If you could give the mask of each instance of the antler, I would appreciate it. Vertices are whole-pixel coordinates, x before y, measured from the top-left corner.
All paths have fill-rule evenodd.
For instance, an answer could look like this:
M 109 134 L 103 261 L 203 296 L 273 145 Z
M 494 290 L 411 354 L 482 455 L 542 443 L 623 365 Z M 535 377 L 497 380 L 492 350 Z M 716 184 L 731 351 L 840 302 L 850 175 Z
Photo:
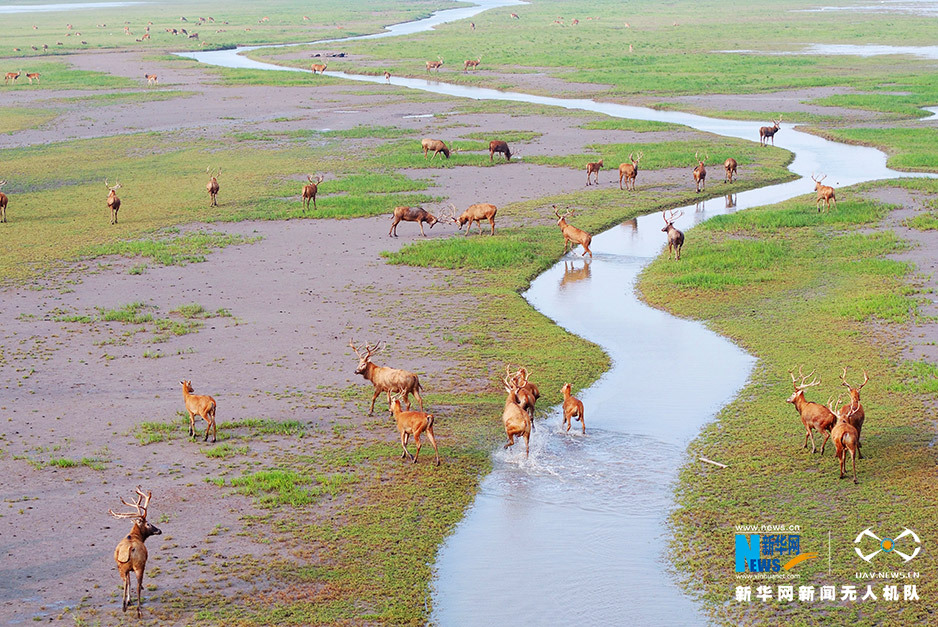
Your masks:
M 2 180 L 4 181 L 0 181 L 0 187 L 4 186 L 7 182 L 6 180 Z
M 864 376 L 864 380 L 862 384 L 855 388 L 851 386 L 846 380 L 847 367 L 843 367 L 843 372 L 841 376 L 842 384 L 849 389 L 859 391 L 864 386 L 865 386 L 869 379 L 866 370 L 863 371 Z
M 799 370 L 798 375 L 801 379 L 801 384 L 795 384 L 796 377 L 793 372 L 793 370 L 788 371 L 791 376 L 793 385 L 795 390 L 803 390 L 820 384 L 821 382 L 817 376 L 811 383 L 805 384 L 805 380 L 815 374 L 815 370 L 813 370 L 807 375 L 803 375 L 802 366 L 799 365 Z
M 317 182 L 316 180 L 317 185 L 322 182 L 323 182 L 324 178 L 325 177 L 321 174 L 317 173 Z
M 108 513 L 117 518 L 135 518 L 146 519 L 147 513 L 147 508 L 152 494 L 151 490 L 144 494 L 141 487 L 137 485 L 136 492 L 138 495 L 136 502 L 132 503 L 128 503 L 121 496 L 120 501 L 126 506 L 135 508 L 136 512 L 115 512 L 109 509 Z
M 110 191 L 113 191 L 122 187 L 122 186 L 118 181 L 115 186 L 110 186 L 108 181 L 108 177 L 107 176 L 105 180 L 106 188 L 107 186 Z
M 353 350 L 360 359 L 361 355 L 359 351 L 355 346 L 352 339 L 349 340 L 349 345 Z
M 667 210 L 662 212 L 663 217 L 666 224 L 671 224 L 678 219 L 683 216 L 684 212 L 681 209 L 675 216 L 674 210 Z M 666 214 L 670 214 L 669 216 Z

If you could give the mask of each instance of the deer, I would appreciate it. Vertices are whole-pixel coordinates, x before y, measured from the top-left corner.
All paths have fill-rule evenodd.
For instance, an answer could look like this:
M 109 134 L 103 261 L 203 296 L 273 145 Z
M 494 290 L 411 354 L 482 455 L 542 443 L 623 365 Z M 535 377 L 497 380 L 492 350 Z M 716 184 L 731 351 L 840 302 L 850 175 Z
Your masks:
M 439 61 L 426 61 L 426 70 L 429 75 L 431 69 L 438 71 L 440 67 L 444 64 L 442 57 L 438 56 Z
M 302 188 L 302 199 L 304 206 L 304 212 L 308 210 L 310 201 L 312 201 L 315 211 L 317 208 L 316 201 L 316 197 L 318 190 L 318 185 L 322 183 L 324 179 L 323 174 L 318 174 L 315 183 L 313 180 L 312 175 L 308 174 L 307 177 L 308 183 Z
M 574 214 L 574 209 L 560 215 L 556 205 L 553 206 L 555 215 L 558 219 L 557 223 L 560 228 L 564 238 L 564 254 L 566 254 L 569 245 L 571 251 L 576 244 L 583 245 L 584 250 L 581 256 L 585 256 L 588 252 L 592 260 L 593 255 L 589 248 L 591 240 L 591 235 L 580 229 L 568 224 L 566 220 L 567 217 Z
M 19 77 L 22 74 L 22 71 L 17 72 L 5 72 L 5 85 L 11 82 L 15 84 L 15 82 Z
M 387 84 L 390 84 L 390 81 L 391 75 L 389 71 L 385 71 L 384 73 L 384 77 L 386 81 Z
M 397 237 L 397 225 L 402 221 L 417 222 L 422 236 L 426 236 L 423 226 L 424 221 L 432 228 L 439 220 L 434 216 L 419 206 L 413 208 L 406 206 L 399 206 L 394 209 L 393 214 L 391 227 L 389 231 L 389 236 Z
M 673 223 L 683 215 L 683 210 L 675 215 L 674 210 L 668 212 L 663 210 L 662 214 L 664 219 L 665 225 L 661 230 L 667 233 L 669 260 L 671 259 L 672 253 L 672 248 L 676 255 L 676 260 L 680 261 L 680 255 L 684 240 L 684 236 L 683 232 L 674 227 Z
M 584 407 L 582 402 L 571 395 L 572 385 L 568 382 L 563 385 L 561 389 L 563 396 L 563 423 L 566 427 L 566 431 L 569 432 L 572 426 L 571 419 L 575 416 L 577 421 L 581 422 L 582 428 L 582 433 L 585 434 L 585 430 Z
M 630 163 L 622 163 L 619 167 L 619 180 L 620 190 L 623 189 L 622 184 L 624 178 L 625 182 L 625 189 L 635 191 L 635 181 L 638 171 L 638 165 L 643 156 L 643 152 L 639 152 L 637 158 L 633 158 L 632 152 L 629 156 Z
M 219 167 L 216 174 L 213 175 L 211 171 L 211 167 L 207 167 L 206 172 L 210 177 L 210 179 L 206 185 L 206 188 L 211 198 L 210 207 L 217 207 L 217 197 L 220 187 L 216 176 L 220 176 L 221 168 Z
M 107 199 L 107 205 L 111 212 L 111 224 L 117 224 L 117 217 L 121 202 L 115 191 L 123 186 L 119 182 L 114 186 L 110 186 L 106 177 L 105 184 L 109 191 Z
M 40 73 L 36 72 L 32 73 L 28 73 L 27 72 L 26 77 L 28 79 L 30 86 L 32 83 L 34 79 L 39 85 L 40 81 Z
M 865 418 L 865 412 L 860 400 L 860 390 L 868 383 L 869 379 L 865 370 L 863 371 L 864 379 L 863 383 L 856 387 L 851 386 L 846 380 L 847 367 L 844 367 L 841 377 L 842 385 L 847 387 L 851 400 L 850 405 L 845 405 L 840 408 L 840 412 L 834 413 L 844 413 L 847 417 L 847 421 L 857 430 L 857 445 L 859 458 L 863 460 L 862 449 L 862 443 L 860 439 Z
M 456 217 L 456 207 L 451 204 L 452 212 L 450 216 L 453 222 L 457 224 L 458 230 L 462 229 L 463 225 L 467 225 L 465 236 L 469 236 L 472 223 L 476 221 L 479 231 L 480 236 L 482 233 L 481 219 L 487 219 L 491 226 L 491 235 L 495 235 L 495 219 L 497 212 L 497 206 L 486 203 L 478 203 L 469 206 L 459 217 Z
M 211 430 L 214 444 L 217 439 L 217 428 L 215 416 L 216 412 L 216 403 L 213 397 L 205 395 L 194 395 L 191 381 L 187 380 L 180 381 L 182 388 L 186 411 L 188 412 L 190 421 L 189 436 L 194 439 L 196 437 L 195 422 L 194 417 L 198 414 L 207 424 L 203 441 L 207 442 L 208 436 Z
M 6 212 L 8 202 L 8 196 L 2 192 L 2 187 L 6 184 L 7 180 L 2 180 L 4 181 L 0 181 L 0 223 L 7 223 Z
M 844 479 L 845 473 L 846 453 L 849 452 L 852 463 L 854 479 L 854 484 L 858 484 L 856 469 L 856 461 L 859 451 L 859 431 L 851 424 L 851 416 L 859 407 L 852 404 L 844 405 L 840 410 L 836 410 L 836 405 L 839 405 L 840 399 L 838 398 L 836 404 L 831 400 L 828 404 L 828 409 L 837 416 L 837 421 L 830 433 L 835 449 L 835 455 L 839 462 L 840 470 L 840 479 Z
M 131 600 L 131 585 L 130 572 L 136 573 L 137 583 L 137 603 L 136 607 L 137 617 L 141 618 L 141 605 L 142 585 L 148 554 L 145 544 L 146 539 L 153 535 L 162 535 L 161 530 L 147 521 L 147 510 L 152 493 L 151 491 L 143 492 L 141 487 L 137 486 L 136 490 L 137 496 L 136 502 L 128 503 L 121 497 L 121 503 L 136 510 L 132 512 L 115 512 L 109 509 L 108 513 L 115 518 L 124 519 L 133 519 L 133 527 L 128 535 L 121 540 L 115 548 L 114 557 L 121 578 L 123 582 L 122 609 L 125 613 Z
M 532 427 L 532 423 L 529 413 L 520 406 L 518 395 L 521 386 L 507 374 L 503 379 L 504 388 L 507 394 L 502 417 L 503 423 L 508 441 L 503 448 L 507 449 L 515 444 L 514 437 L 520 437 L 525 439 L 525 457 L 529 457 L 529 443 Z
M 429 151 L 433 150 L 433 156 L 429 158 L 434 158 L 441 153 L 448 159 L 450 158 L 450 150 L 442 140 L 425 138 L 420 142 L 425 155 L 426 160 L 428 157 Z
M 703 161 L 699 160 L 699 153 L 695 152 L 695 159 L 698 163 L 693 170 L 693 177 L 696 187 L 696 192 L 699 193 L 701 189 L 705 189 L 706 170 L 705 161 L 709 158 L 708 154 Z
M 587 173 L 587 186 L 591 185 L 590 180 L 592 174 L 595 178 L 595 184 L 598 185 L 598 174 L 600 170 L 603 166 L 603 159 L 601 159 L 597 162 L 588 162 L 586 167 Z
M 145 74 L 145 79 L 147 80 L 147 84 L 150 85 L 158 84 L 158 75 L 154 74 Z
M 409 456 L 413 464 L 417 463 L 421 447 L 420 435 L 425 432 L 435 452 L 435 465 L 440 466 L 440 459 L 437 445 L 433 431 L 434 418 L 433 414 L 417 411 L 401 411 L 401 393 L 397 393 L 390 402 L 390 412 L 394 417 L 399 433 L 403 452 L 400 459 L 404 459 Z M 412 435 L 416 444 L 416 454 L 411 455 L 406 446 Z
M 774 147 L 774 136 L 780 129 L 781 115 L 778 120 L 773 120 L 773 126 L 771 127 L 764 126 L 759 128 L 760 143 L 763 147 L 767 145 L 768 140 L 772 140 L 772 144 Z
M 312 73 L 317 74 L 315 73 L 323 74 L 327 68 L 327 63 L 325 64 L 314 64 L 310 65 Z
M 821 203 L 825 201 L 827 210 L 829 211 L 831 202 L 833 201 L 835 210 L 836 208 L 836 204 L 835 191 L 833 187 L 820 184 L 826 177 L 826 175 L 822 176 L 821 179 L 816 179 L 812 173 L 811 179 L 815 182 L 815 189 L 817 193 L 817 202 L 816 202 L 818 213 L 821 209 Z
M 817 430 L 819 434 L 826 432 L 821 449 L 821 454 L 823 455 L 826 442 L 830 438 L 832 429 L 837 420 L 836 415 L 828 408 L 818 403 L 810 402 L 805 399 L 804 390 L 821 384 L 819 378 L 815 377 L 813 381 L 806 384 L 805 381 L 814 374 L 814 370 L 807 375 L 802 375 L 802 368 L 800 365 L 798 375 L 801 379 L 801 383 L 796 383 L 796 376 L 790 371 L 794 392 L 786 401 L 793 404 L 799 413 L 806 432 L 804 444 L 802 448 L 806 450 L 809 437 L 812 445 L 812 455 L 817 451 L 813 437 L 812 430 Z
M 363 356 L 350 338 L 349 344 L 360 360 L 355 372 L 373 384 L 375 390 L 368 415 L 373 415 L 375 401 L 380 393 L 385 392 L 390 406 L 392 393 L 402 393 L 406 409 L 410 410 L 409 394 L 413 394 L 419 404 L 421 412 L 424 409 L 420 393 L 422 389 L 417 375 L 408 371 L 375 365 L 370 360 L 372 356 L 385 347 L 379 342 L 374 345 L 366 344 Z
M 724 183 L 732 183 L 734 177 L 737 173 L 737 169 L 738 163 L 734 158 L 730 157 L 725 160 L 724 165 L 725 174 Z
M 537 386 L 529 381 L 528 370 L 522 365 L 511 377 L 513 382 L 517 384 L 519 389 L 517 393 L 519 404 L 530 415 L 532 432 L 535 429 L 534 418 L 536 409 L 535 405 L 540 396 L 539 390 Z M 509 374 L 510 364 L 506 366 L 506 374 Z
M 468 59 L 464 61 L 464 72 L 468 72 L 469 68 L 477 69 L 481 61 L 481 55 L 475 60 Z
M 495 153 L 502 153 L 505 157 L 506 161 L 510 161 L 511 156 L 511 152 L 507 142 L 499 140 L 492 140 L 489 145 L 490 155 L 490 163 L 493 162 Z
M 510 18 L 515 19 L 520 19 L 519 15 L 515 13 L 510 13 Z

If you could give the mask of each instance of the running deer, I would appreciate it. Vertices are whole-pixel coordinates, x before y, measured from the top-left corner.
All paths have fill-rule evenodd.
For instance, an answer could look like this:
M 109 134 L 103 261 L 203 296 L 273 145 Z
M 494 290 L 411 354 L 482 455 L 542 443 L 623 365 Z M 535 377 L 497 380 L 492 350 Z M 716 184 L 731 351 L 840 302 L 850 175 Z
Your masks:
M 625 189 L 635 191 L 635 181 L 638 171 L 638 165 L 643 156 L 643 152 L 639 152 L 637 158 L 633 158 L 632 152 L 629 156 L 630 163 L 622 163 L 619 167 L 619 180 L 620 190 L 623 189 L 622 184 L 624 178 L 625 182 Z
M 117 224 L 117 217 L 121 202 L 115 191 L 123 186 L 119 182 L 114 186 L 110 186 L 106 177 L 105 184 L 109 191 L 107 199 L 107 205 L 111 212 L 111 224 Z
M 464 63 L 464 71 L 467 72 L 470 68 L 477 69 L 481 61 L 481 55 L 475 60 L 467 59 Z
M 302 199 L 304 206 L 304 212 L 308 210 L 310 201 L 312 201 L 315 211 L 317 208 L 316 201 L 316 197 L 318 190 L 318 185 L 324 180 L 324 176 L 318 173 L 315 183 L 313 180 L 312 175 L 307 174 L 308 183 L 303 187 L 302 194 Z
M 207 192 L 209 193 L 211 201 L 209 206 L 216 207 L 217 205 L 217 197 L 220 187 L 216 177 L 220 175 L 221 169 L 219 167 L 216 173 L 212 175 L 211 167 L 207 167 L 206 172 L 210 178 L 206 185 Z
M 310 65 L 312 73 L 316 74 L 317 73 L 322 74 L 326 71 L 327 67 L 327 63 L 325 64 L 314 64 Z
M 423 226 L 424 221 L 432 228 L 439 220 L 434 216 L 419 206 L 417 207 L 399 206 L 394 209 L 393 214 L 391 227 L 389 231 L 389 236 L 397 237 L 397 225 L 402 221 L 417 222 L 420 229 L 421 235 L 426 236 Z
M 826 177 L 826 175 L 821 177 L 820 179 L 816 179 L 812 173 L 811 179 L 815 182 L 815 189 L 817 193 L 817 204 L 816 202 L 818 213 L 821 209 L 821 203 L 825 201 L 827 210 L 829 210 L 832 200 L 836 209 L 836 204 L 835 191 L 833 187 L 820 184 Z
M 738 162 L 733 158 L 731 157 L 726 159 L 724 163 L 725 174 L 724 183 L 732 183 L 733 179 L 737 172 Z
M 444 64 L 442 57 L 438 56 L 439 61 L 426 61 L 426 70 L 429 75 L 431 69 L 438 71 L 440 67 Z
M 195 422 L 194 417 L 197 415 L 207 422 L 205 432 L 204 441 L 207 441 L 209 433 L 211 430 L 214 444 L 217 440 L 216 409 L 216 403 L 213 397 L 205 395 L 194 395 L 191 381 L 187 380 L 180 381 L 182 387 L 185 406 L 190 418 L 189 437 L 196 438 Z
M 584 407 L 582 402 L 571 395 L 571 391 L 572 387 L 570 383 L 565 383 L 561 390 L 563 397 L 563 423 L 566 427 L 566 431 L 569 432 L 572 425 L 571 418 L 576 417 L 577 421 L 581 422 L 582 428 L 582 433 L 585 434 L 585 430 Z
M 6 210 L 8 203 L 8 196 L 2 192 L 2 187 L 6 184 L 6 180 L 2 180 L 4 181 L 0 181 L 0 223 L 7 223 Z
M 495 153 L 502 153 L 505 157 L 506 161 L 510 161 L 511 157 L 511 151 L 507 143 L 507 142 L 499 140 L 492 140 L 489 145 L 490 153 L 490 163 L 493 162 Z
M 587 186 L 591 185 L 590 179 L 591 175 L 595 177 L 595 184 L 598 185 L 598 174 L 600 170 L 603 166 L 603 159 L 601 159 L 597 162 L 588 162 L 586 167 L 587 173 Z
M 400 459 L 405 459 L 408 455 L 413 463 L 416 464 L 421 448 L 420 435 L 425 433 L 435 451 L 435 465 L 440 466 L 440 459 L 437 444 L 433 433 L 434 415 L 420 411 L 402 411 L 400 401 L 402 394 L 398 393 L 392 399 L 390 405 L 390 411 L 394 417 L 399 433 L 403 452 Z M 407 448 L 407 443 L 412 435 L 416 444 L 416 454 L 411 455 Z
M 837 421 L 830 433 L 835 447 L 835 455 L 839 462 L 840 470 L 840 479 L 844 479 L 845 473 L 846 453 L 849 452 L 852 463 L 854 479 L 854 483 L 857 484 L 856 461 L 859 451 L 859 434 L 857 430 L 851 423 L 851 415 L 859 408 L 855 405 L 849 404 L 837 411 L 835 406 L 839 404 L 839 397 L 836 403 L 829 401 L 828 407 L 830 411 L 836 412 Z
M 478 203 L 469 206 L 462 214 L 456 217 L 456 209 L 455 205 L 450 205 L 452 211 L 449 217 L 457 224 L 459 231 L 466 225 L 466 237 L 470 234 L 471 226 L 474 221 L 477 225 L 481 236 L 482 232 L 481 220 L 487 219 L 491 226 L 491 235 L 495 235 L 495 219 L 497 212 L 497 206 L 487 203 Z
M 535 405 L 540 396 L 539 390 L 537 386 L 529 381 L 529 376 L 527 368 L 522 366 L 511 376 L 512 380 L 518 385 L 519 389 L 517 394 L 520 406 L 529 414 L 531 421 L 531 426 L 533 432 L 535 429 L 534 418 L 536 409 Z M 506 366 L 506 374 L 509 374 L 510 364 Z
M 355 372 L 373 384 L 374 390 L 369 415 L 373 415 L 375 401 L 380 393 L 385 392 L 390 407 L 392 393 L 401 393 L 407 410 L 410 410 L 409 394 L 413 394 L 419 404 L 421 411 L 423 410 L 422 398 L 420 394 L 421 388 L 417 375 L 408 371 L 375 365 L 370 361 L 371 357 L 384 348 L 379 341 L 374 346 L 366 344 L 364 356 L 359 351 L 350 339 L 349 344 L 360 360 Z
M 504 446 L 505 450 L 515 444 L 514 437 L 524 437 L 525 445 L 525 456 L 529 456 L 529 443 L 532 426 L 532 422 L 529 413 L 520 406 L 518 393 L 521 388 L 520 382 L 513 380 L 507 373 L 503 380 L 504 388 L 507 394 L 503 412 L 502 419 L 508 441 Z
M 813 437 L 812 430 L 817 430 L 819 434 L 826 432 L 821 449 L 822 455 L 826 444 L 831 435 L 831 431 L 837 419 L 834 413 L 828 408 L 818 403 L 810 402 L 805 399 L 804 390 L 810 387 L 820 385 L 820 380 L 816 377 L 809 383 L 804 382 L 814 374 L 814 370 L 807 375 L 802 375 L 802 368 L 800 365 L 798 375 L 801 379 L 801 383 L 796 383 L 796 377 L 793 371 L 789 371 L 795 392 L 785 401 L 793 404 L 799 413 L 806 432 L 803 449 L 807 449 L 807 444 L 809 437 L 812 445 L 812 454 L 817 451 Z
M 425 155 L 425 159 L 427 159 L 429 151 L 433 151 L 433 157 L 430 159 L 434 158 L 441 153 L 448 159 L 450 156 L 450 150 L 442 140 L 426 138 L 422 140 L 421 145 Z
M 150 85 L 158 84 L 158 75 L 154 74 L 145 74 L 145 79 L 147 80 L 147 84 Z
M 566 217 L 573 215 L 574 209 L 560 215 L 555 204 L 553 207 L 555 215 L 558 219 L 557 223 L 561 230 L 564 238 L 564 254 L 566 254 L 569 245 L 571 251 L 576 244 L 583 245 L 584 250 L 581 256 L 585 256 L 588 253 L 592 259 L 593 256 L 589 246 L 591 242 L 591 235 L 584 231 L 571 225 L 566 222 Z
M 121 503 L 126 506 L 135 508 L 135 512 L 115 512 L 109 509 L 108 513 L 115 518 L 124 519 L 133 519 L 133 527 L 128 535 L 120 541 L 115 549 L 114 557 L 123 585 L 122 608 L 125 613 L 131 599 L 131 585 L 130 572 L 135 573 L 137 580 L 137 617 L 141 618 L 141 603 L 142 585 L 148 554 L 145 544 L 145 540 L 152 535 L 161 535 L 162 531 L 147 521 L 147 509 L 152 494 L 151 491 L 143 492 L 139 485 L 135 490 L 138 496 L 136 502 L 128 503 L 121 497 Z
M 764 126 L 759 128 L 760 145 L 765 146 L 767 145 L 767 141 L 771 139 L 773 147 L 774 145 L 774 136 L 780 129 L 781 117 L 777 120 L 773 120 L 773 127 L 768 127 Z
M 707 173 L 706 172 L 705 161 L 709 158 L 708 154 L 703 161 L 699 160 L 699 153 L 695 152 L 695 159 L 698 163 L 693 170 L 693 177 L 696 187 L 696 192 L 699 193 L 701 189 L 705 189 L 705 181 Z
M 672 224 L 683 215 L 683 210 L 675 215 L 674 210 L 669 210 L 662 213 L 664 219 L 665 225 L 661 230 L 667 233 L 669 260 L 672 258 L 672 249 L 676 255 L 676 260 L 680 260 L 681 251 L 684 241 L 684 234 Z
M 857 431 L 857 442 L 859 459 L 863 459 L 862 450 L 862 443 L 860 439 L 862 434 L 862 429 L 865 419 L 865 411 L 860 401 L 860 391 L 869 381 L 868 376 L 865 370 L 863 372 L 864 379 L 863 383 L 856 387 L 851 386 L 846 380 L 847 367 L 844 367 L 841 377 L 842 385 L 848 388 L 851 399 L 850 405 L 845 405 L 840 408 L 840 413 L 846 412 L 847 420 Z

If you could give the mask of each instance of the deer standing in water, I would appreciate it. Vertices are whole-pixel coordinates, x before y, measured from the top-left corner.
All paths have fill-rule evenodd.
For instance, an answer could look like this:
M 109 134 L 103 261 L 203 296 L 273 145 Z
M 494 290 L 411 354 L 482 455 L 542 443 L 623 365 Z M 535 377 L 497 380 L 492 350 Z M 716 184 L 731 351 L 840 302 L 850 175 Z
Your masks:
M 675 215 L 674 210 L 667 212 L 663 211 L 663 215 L 665 226 L 660 230 L 667 233 L 668 243 L 669 261 L 672 255 L 672 249 L 676 254 L 676 259 L 680 261 L 680 255 L 684 240 L 684 234 L 672 224 L 683 215 L 683 210 Z
M 768 127 L 764 126 L 759 128 L 760 141 L 760 145 L 765 146 L 770 138 L 774 147 L 774 136 L 780 129 L 781 116 L 777 121 L 773 121 L 773 127 Z
M 566 427 L 566 431 L 569 432 L 572 426 L 571 419 L 575 416 L 577 421 L 581 422 L 582 428 L 582 433 L 585 434 L 585 430 L 584 407 L 582 402 L 571 395 L 571 391 L 572 387 L 570 383 L 566 383 L 562 388 L 563 399 L 563 423 Z
M 584 250 L 581 256 L 585 256 L 588 253 L 592 259 L 593 256 L 589 246 L 591 242 L 591 235 L 584 231 L 567 223 L 565 218 L 574 214 L 573 210 L 567 211 L 561 216 L 555 204 L 554 207 L 555 216 L 559 219 L 557 223 L 561 230 L 564 240 L 564 255 L 569 247 L 571 251 L 576 244 L 583 246 Z
M 532 423 L 529 413 L 521 407 L 519 400 L 518 393 L 526 381 L 522 380 L 514 380 L 507 373 L 503 380 L 504 388 L 507 394 L 502 417 L 503 423 L 508 441 L 503 448 L 507 448 L 515 444 L 514 437 L 524 437 L 525 445 L 525 456 L 529 456 L 529 445 Z

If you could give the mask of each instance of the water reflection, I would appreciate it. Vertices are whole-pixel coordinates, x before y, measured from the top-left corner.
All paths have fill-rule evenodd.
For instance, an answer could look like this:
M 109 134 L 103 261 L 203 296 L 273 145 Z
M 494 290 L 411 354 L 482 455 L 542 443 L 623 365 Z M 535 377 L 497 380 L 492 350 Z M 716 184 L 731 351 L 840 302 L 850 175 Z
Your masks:
M 563 289 L 573 283 L 589 279 L 591 275 L 590 270 L 591 260 L 583 260 L 583 265 L 579 268 L 576 261 L 568 261 L 564 260 L 564 273 L 560 283 L 560 288 Z
M 725 195 L 725 209 L 731 209 L 736 207 L 736 194 L 731 193 Z

